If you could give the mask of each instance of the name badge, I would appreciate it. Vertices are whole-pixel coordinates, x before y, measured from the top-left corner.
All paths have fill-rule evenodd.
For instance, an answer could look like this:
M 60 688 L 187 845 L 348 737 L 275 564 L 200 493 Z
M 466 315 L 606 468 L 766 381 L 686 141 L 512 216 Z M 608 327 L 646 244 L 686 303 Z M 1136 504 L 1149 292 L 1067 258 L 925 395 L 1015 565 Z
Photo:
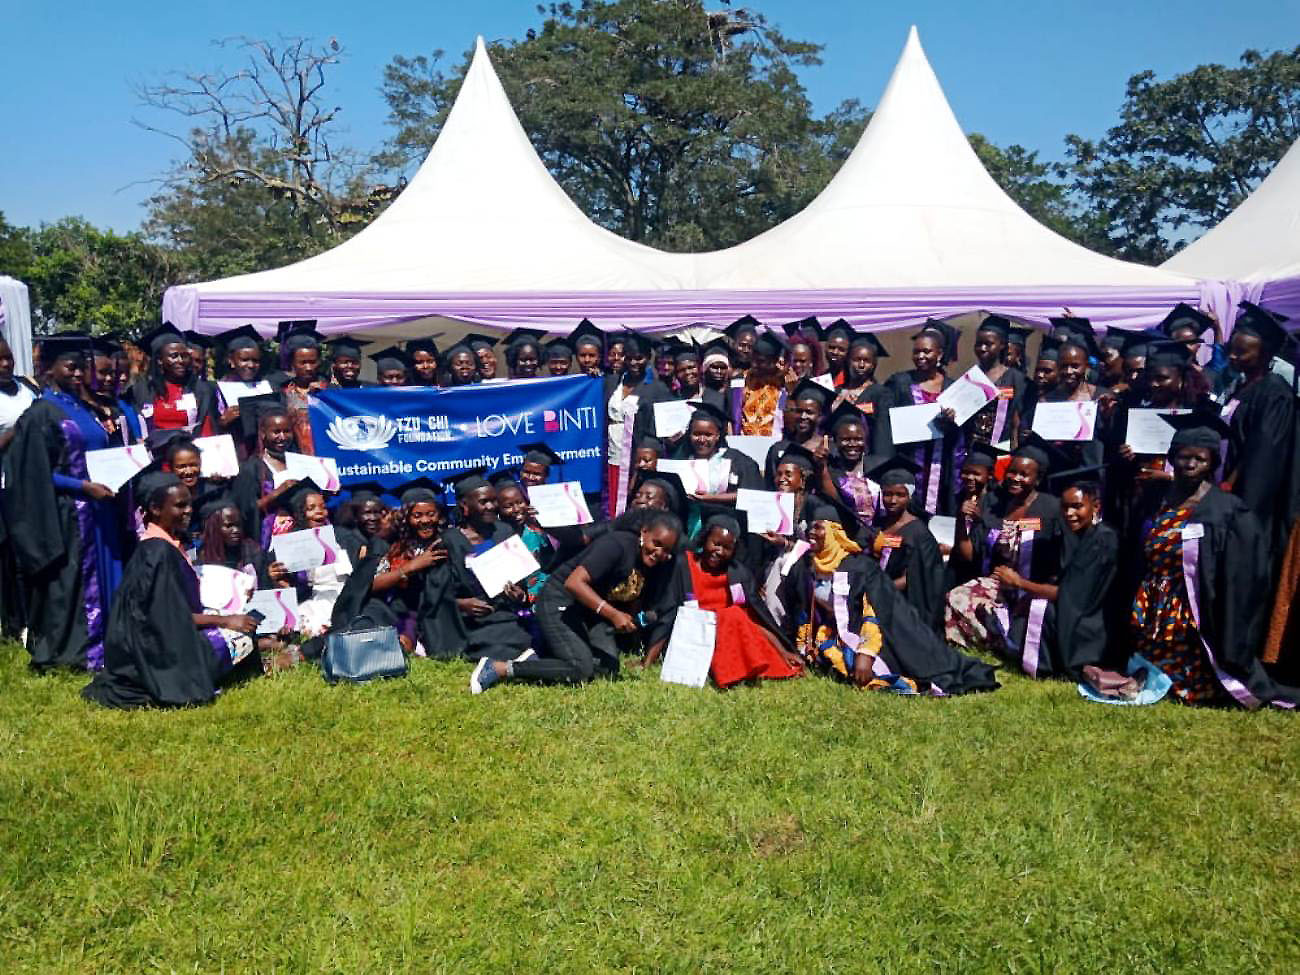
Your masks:
M 179 411 L 191 412 L 197 409 L 197 401 L 194 393 L 185 393 L 175 402 L 175 408 Z
M 1020 520 L 1017 524 L 1018 531 L 1022 533 L 1041 531 L 1041 519 L 1037 518 Z
M 847 572 L 834 572 L 832 579 L 832 593 L 836 595 L 847 596 L 850 591 L 849 577 Z
M 139 411 L 140 414 L 143 418 L 148 419 L 152 418 L 154 411 L 153 403 L 145 403 L 140 406 Z
M 874 403 L 867 403 L 865 404 L 857 404 L 857 409 L 865 415 L 874 415 Z
M 745 383 L 745 379 L 742 375 L 741 377 L 735 377 L 730 380 L 730 387 L 734 389 L 739 388 L 743 388 Z
M 1015 392 L 1014 388 L 1006 387 L 1008 388 L 999 388 L 998 393 L 998 398 L 1002 400 L 1014 400 Z
M 884 534 L 880 536 L 880 543 L 882 548 L 898 548 L 902 546 L 903 542 L 902 536 L 890 534 Z
M 1194 540 L 1203 538 L 1205 534 L 1205 529 L 1203 524 L 1199 523 L 1191 523 L 1184 526 L 1182 530 L 1182 537 L 1184 541 Z

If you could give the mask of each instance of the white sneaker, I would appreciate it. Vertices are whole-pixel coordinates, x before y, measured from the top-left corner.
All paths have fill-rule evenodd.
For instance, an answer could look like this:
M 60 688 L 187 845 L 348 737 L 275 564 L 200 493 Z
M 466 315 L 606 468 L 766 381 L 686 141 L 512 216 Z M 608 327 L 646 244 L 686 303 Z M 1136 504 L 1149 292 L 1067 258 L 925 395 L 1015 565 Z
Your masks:
M 501 680 L 494 667 L 491 659 L 485 657 L 479 659 L 471 675 L 469 682 L 469 688 L 474 695 L 480 694 Z
M 514 658 L 512 662 L 516 663 L 536 659 L 538 655 L 535 649 L 530 646 Z

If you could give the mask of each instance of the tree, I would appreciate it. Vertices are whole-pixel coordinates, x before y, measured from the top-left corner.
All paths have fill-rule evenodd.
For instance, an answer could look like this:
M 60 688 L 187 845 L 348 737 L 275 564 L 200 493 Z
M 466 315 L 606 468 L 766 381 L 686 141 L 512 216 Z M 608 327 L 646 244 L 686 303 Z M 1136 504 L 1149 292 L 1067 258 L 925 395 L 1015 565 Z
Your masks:
M 181 116 L 191 127 L 184 133 L 171 132 L 157 123 L 137 122 L 144 128 L 165 134 L 184 147 L 184 155 L 161 180 L 163 190 L 149 201 L 148 233 L 185 253 L 192 276 L 211 276 L 258 269 L 307 256 L 337 244 L 363 226 L 398 192 L 396 188 L 374 184 L 371 163 L 335 141 L 341 109 L 328 101 L 328 72 L 343 56 L 336 39 L 319 46 L 304 38 L 288 38 L 273 42 L 240 37 L 218 42 L 219 47 L 239 52 L 243 64 L 236 70 L 176 73 L 163 82 L 138 88 L 141 103 L 156 114 Z
M 630 239 L 674 250 L 712 249 L 740 242 L 800 210 L 823 187 L 856 140 L 865 114 L 852 102 L 823 118 L 816 118 L 795 69 L 819 63 L 820 45 L 787 39 L 760 16 L 746 11 L 707 12 L 698 0 L 585 0 L 539 8 L 543 21 L 522 40 L 492 45 L 493 61 L 523 125 L 544 163 L 575 201 L 593 220 Z M 381 163 L 397 166 L 421 158 L 436 137 L 468 66 L 467 58 L 451 76 L 440 70 L 441 51 L 428 56 L 396 57 L 385 70 L 383 89 L 395 132 Z
M 1096 143 L 1071 134 L 1066 140 L 1079 204 L 1093 215 L 1090 243 L 1119 257 L 1156 263 L 1166 260 L 1181 244 L 1189 229 L 1213 227 L 1247 196 L 1300 135 L 1300 49 L 1265 55 L 1251 49 L 1243 54 L 1238 67 L 1206 64 L 1162 82 L 1150 70 L 1133 76 L 1128 82 L 1120 122 Z
M 19 275 L 29 286 L 34 331 L 46 332 L 73 327 L 100 334 L 130 337 L 159 323 L 162 296 L 165 288 L 176 281 L 178 268 L 173 255 L 145 239 L 141 233 L 122 235 L 96 228 L 80 218 L 67 218 L 26 233 L 30 257 Z
M 972 147 L 990 175 L 1027 213 L 1046 226 L 1067 237 L 1081 243 L 1085 243 L 1089 229 L 1076 212 L 1068 183 L 1064 181 L 1068 171 L 1062 163 L 1039 162 L 1038 153 L 1017 145 L 999 148 L 977 132 L 968 136 Z

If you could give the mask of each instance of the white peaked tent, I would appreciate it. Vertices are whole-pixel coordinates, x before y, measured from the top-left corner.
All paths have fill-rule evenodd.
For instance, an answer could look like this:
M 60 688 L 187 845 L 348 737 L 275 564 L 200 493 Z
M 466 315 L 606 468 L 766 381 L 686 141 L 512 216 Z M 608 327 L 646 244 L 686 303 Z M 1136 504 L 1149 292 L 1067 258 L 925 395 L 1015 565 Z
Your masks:
M 1231 284 L 1241 297 L 1258 301 L 1294 317 L 1300 316 L 1300 145 L 1299 141 L 1292 145 L 1265 180 L 1224 220 L 1166 262 L 1162 268 L 1209 279 L 1223 279 Z
M 1049 230 L 1024 212 L 984 169 L 947 102 L 913 27 L 886 89 L 861 140 L 827 187 L 804 211 L 747 243 L 704 257 L 710 287 L 901 287 L 1112 286 L 1177 286 L 1189 283 L 1181 275 L 1099 255 Z
M 22 282 L 12 277 L 0 275 L 0 328 L 13 353 L 15 374 L 32 377 L 34 371 L 33 362 L 32 336 L 28 286 Z
M 604 327 L 662 328 L 693 321 L 724 323 L 747 313 L 772 323 L 812 316 L 847 318 L 861 327 L 882 328 L 985 309 L 1039 322 L 1067 307 L 1105 324 L 1152 324 L 1179 300 L 1204 304 L 1212 299 L 1194 278 L 1096 255 L 1046 229 L 1017 207 L 983 169 L 951 111 L 913 30 L 874 117 L 843 169 L 805 211 L 749 242 L 709 254 L 673 255 L 633 243 L 598 227 L 583 214 L 545 170 L 510 106 L 480 39 L 461 90 L 434 147 L 405 191 L 365 231 L 329 252 L 283 268 L 168 290 L 162 311 L 168 321 L 209 333 L 251 322 L 268 328 L 281 319 L 314 318 L 325 332 L 364 330 L 392 335 L 405 322 L 437 315 L 493 326 L 532 326 L 566 332 L 584 315 Z

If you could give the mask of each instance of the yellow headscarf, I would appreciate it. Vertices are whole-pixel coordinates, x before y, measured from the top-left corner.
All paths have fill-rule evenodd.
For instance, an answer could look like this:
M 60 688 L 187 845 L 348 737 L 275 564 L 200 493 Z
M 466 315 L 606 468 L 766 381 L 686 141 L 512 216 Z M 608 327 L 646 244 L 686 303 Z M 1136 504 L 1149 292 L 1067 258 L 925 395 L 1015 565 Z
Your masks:
M 820 552 L 812 554 L 812 562 L 816 570 L 821 573 L 831 573 L 837 570 L 841 563 L 850 556 L 862 552 L 861 546 L 849 537 L 842 525 L 838 521 L 824 520 L 819 523 L 825 528 L 825 542 Z

